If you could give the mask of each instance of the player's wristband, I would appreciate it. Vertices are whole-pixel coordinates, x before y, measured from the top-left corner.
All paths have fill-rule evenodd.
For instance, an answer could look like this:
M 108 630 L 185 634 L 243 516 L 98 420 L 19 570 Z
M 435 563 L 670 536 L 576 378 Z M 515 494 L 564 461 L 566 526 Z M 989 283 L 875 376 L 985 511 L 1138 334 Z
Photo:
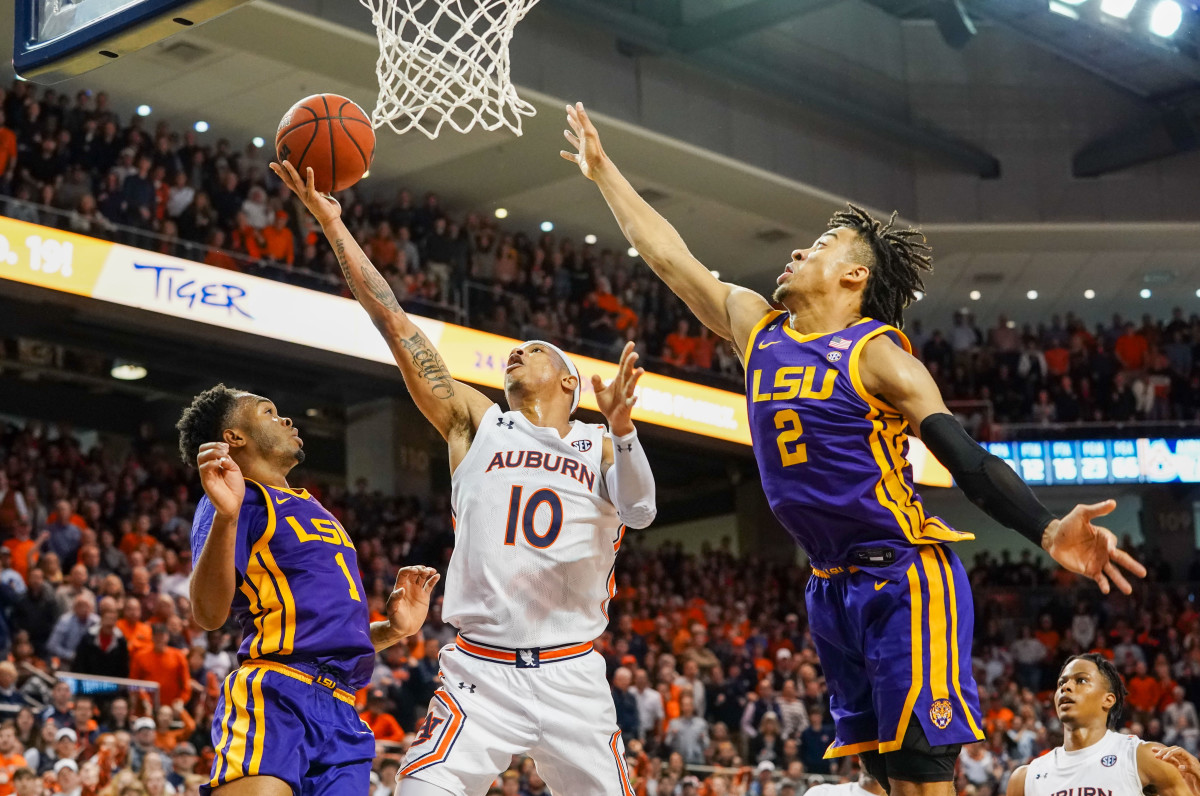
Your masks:
M 961 425 L 951 414 L 939 413 L 927 417 L 920 425 L 921 438 L 930 451 L 949 471 L 968 498 L 996 521 L 1016 531 L 1041 548 L 1044 530 L 1056 517 L 1038 500 L 1029 487 L 1004 461 L 985 450 L 967 434 Z

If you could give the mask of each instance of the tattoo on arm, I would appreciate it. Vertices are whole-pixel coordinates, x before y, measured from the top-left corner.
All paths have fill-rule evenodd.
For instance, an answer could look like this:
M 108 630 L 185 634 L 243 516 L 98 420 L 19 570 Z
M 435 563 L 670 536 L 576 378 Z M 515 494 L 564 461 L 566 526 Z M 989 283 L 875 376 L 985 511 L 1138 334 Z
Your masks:
M 443 400 L 454 397 L 454 382 L 444 362 L 436 350 L 426 342 L 419 332 L 410 337 L 401 341 L 405 349 L 409 352 L 421 378 L 429 382 L 433 396 Z
M 400 305 L 391 288 L 379 272 L 366 257 L 360 255 L 358 264 L 361 277 L 361 283 L 366 286 L 370 294 L 374 298 L 386 309 L 392 312 L 400 310 Z M 334 249 L 343 274 L 355 298 L 361 301 L 358 289 L 350 268 L 349 257 L 343 240 L 340 237 L 334 241 Z

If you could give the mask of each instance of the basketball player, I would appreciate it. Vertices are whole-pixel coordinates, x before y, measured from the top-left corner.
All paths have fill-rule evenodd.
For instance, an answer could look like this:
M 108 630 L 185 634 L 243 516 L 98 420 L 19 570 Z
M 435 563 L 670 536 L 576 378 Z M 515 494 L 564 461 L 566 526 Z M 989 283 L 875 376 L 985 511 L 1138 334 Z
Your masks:
M 591 384 L 610 429 L 571 420 L 582 390 L 577 369 L 565 353 L 545 341 L 528 341 L 511 350 L 503 380 L 508 412 L 476 390 L 453 379 L 435 347 L 401 309 L 392 291 L 346 230 L 336 201 L 316 193 L 310 169 L 304 182 L 289 162 L 271 167 L 306 204 L 330 240 L 351 289 L 388 342 L 415 403 L 448 443 L 456 540 L 448 572 L 442 615 L 461 632 L 440 654 L 441 684 L 400 770 L 399 796 L 482 796 L 515 754 L 531 754 L 551 792 L 573 796 L 632 796 L 603 659 L 591 646 L 607 625 L 607 603 L 615 593 L 615 558 L 625 527 L 646 528 L 656 514 L 654 480 L 630 416 L 640 369 L 631 343 L 623 351 L 616 379 L 606 385 L 595 375 Z
M 1159 796 L 1192 796 L 1177 765 L 1159 758 L 1155 753 L 1162 746 L 1142 741 L 1139 737 L 1115 733 L 1126 696 L 1125 687 L 1114 665 L 1098 653 L 1090 653 L 1070 658 L 1061 671 L 1055 696 L 1055 707 L 1064 731 L 1063 745 L 1017 769 L 1009 779 L 1007 796 L 1052 796 L 1064 792 L 1102 796 L 1140 796 L 1144 793 L 1155 793 Z
M 1185 749 L 1179 746 L 1159 747 L 1155 752 L 1155 756 L 1177 767 L 1194 796 L 1200 796 L 1200 760 Z
M 805 796 L 884 796 L 885 791 L 876 779 L 864 769 L 856 782 L 837 784 L 821 784 L 808 788 L 805 792 Z
M 226 677 L 211 726 L 215 756 L 210 779 L 200 790 L 220 796 L 334 796 L 367 792 L 375 748 L 372 731 L 356 714 L 354 693 L 370 681 L 375 653 L 416 632 L 424 622 L 437 573 L 426 567 L 401 568 L 386 607 L 388 620 L 371 623 L 353 543 L 337 520 L 307 491 L 290 489 L 286 475 L 304 459 L 303 443 L 293 425 L 268 398 L 218 385 L 196 396 L 177 424 L 183 460 L 196 462 L 204 491 L 194 516 L 191 540 L 194 569 L 189 586 L 194 618 L 206 631 L 222 627 L 231 609 L 244 634 L 238 656 L 241 665 Z
M 972 602 L 965 569 L 946 543 L 973 538 L 926 514 L 911 482 L 906 433 L 914 429 L 977 506 L 1048 551 L 1061 565 L 1095 580 L 1106 594 L 1112 581 L 1125 593 L 1131 588 L 1117 564 L 1142 577 L 1146 570 L 1118 547 L 1114 535 L 1090 521 L 1113 510 L 1114 501 L 1077 507 L 1062 519 L 1054 517 L 1005 463 L 976 444 L 947 410 L 934 382 L 900 331 L 902 312 L 922 286 L 921 272 L 931 266 L 920 233 L 879 223 L 857 207 L 838 213 L 812 247 L 793 251 L 773 298 L 786 309 L 777 311 L 758 293 L 721 281 L 692 256 L 675 229 L 639 196 L 602 150 L 598 134 L 581 105 L 569 106 L 567 139 L 577 151 L 561 153 L 598 185 L 627 238 L 650 266 L 712 332 L 732 342 L 746 369 L 749 424 L 765 494 L 777 518 L 809 555 L 813 569 L 806 593 L 811 632 L 828 681 L 836 736 L 825 757 L 860 754 L 869 772 L 892 794 L 950 794 L 959 745 L 982 739 L 977 691 L 971 672 Z

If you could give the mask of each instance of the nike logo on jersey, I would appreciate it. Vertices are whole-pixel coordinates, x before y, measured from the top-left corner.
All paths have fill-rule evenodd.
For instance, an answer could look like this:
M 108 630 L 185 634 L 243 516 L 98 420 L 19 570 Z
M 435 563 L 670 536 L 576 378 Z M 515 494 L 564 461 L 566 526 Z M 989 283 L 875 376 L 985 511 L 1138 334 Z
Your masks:
M 489 472 L 494 469 L 514 468 L 539 469 L 549 472 L 559 472 L 583 485 L 590 491 L 594 491 L 596 477 L 595 472 L 579 461 L 566 457 L 538 451 L 525 450 L 497 452 L 484 472 Z
M 887 585 L 888 581 L 884 581 L 878 582 L 874 585 L 875 590 L 878 591 L 882 589 L 883 587 Z
M 283 497 L 276 495 L 275 498 L 275 502 L 278 504 L 283 504 L 295 496 L 289 496 Z
M 759 349 L 765 349 L 765 348 L 778 343 L 782 341 L 779 340 L 778 340 L 768 342 L 764 341 L 759 343 L 758 346 Z

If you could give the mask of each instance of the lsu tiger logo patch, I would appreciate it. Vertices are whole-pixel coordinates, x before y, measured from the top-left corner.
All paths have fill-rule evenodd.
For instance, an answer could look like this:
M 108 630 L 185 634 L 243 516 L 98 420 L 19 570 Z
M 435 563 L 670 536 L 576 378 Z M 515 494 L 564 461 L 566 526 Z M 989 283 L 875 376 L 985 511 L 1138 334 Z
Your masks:
M 932 703 L 930 710 L 930 719 L 937 728 L 944 730 L 949 726 L 953 719 L 953 711 L 951 703 L 948 699 L 938 699 Z

